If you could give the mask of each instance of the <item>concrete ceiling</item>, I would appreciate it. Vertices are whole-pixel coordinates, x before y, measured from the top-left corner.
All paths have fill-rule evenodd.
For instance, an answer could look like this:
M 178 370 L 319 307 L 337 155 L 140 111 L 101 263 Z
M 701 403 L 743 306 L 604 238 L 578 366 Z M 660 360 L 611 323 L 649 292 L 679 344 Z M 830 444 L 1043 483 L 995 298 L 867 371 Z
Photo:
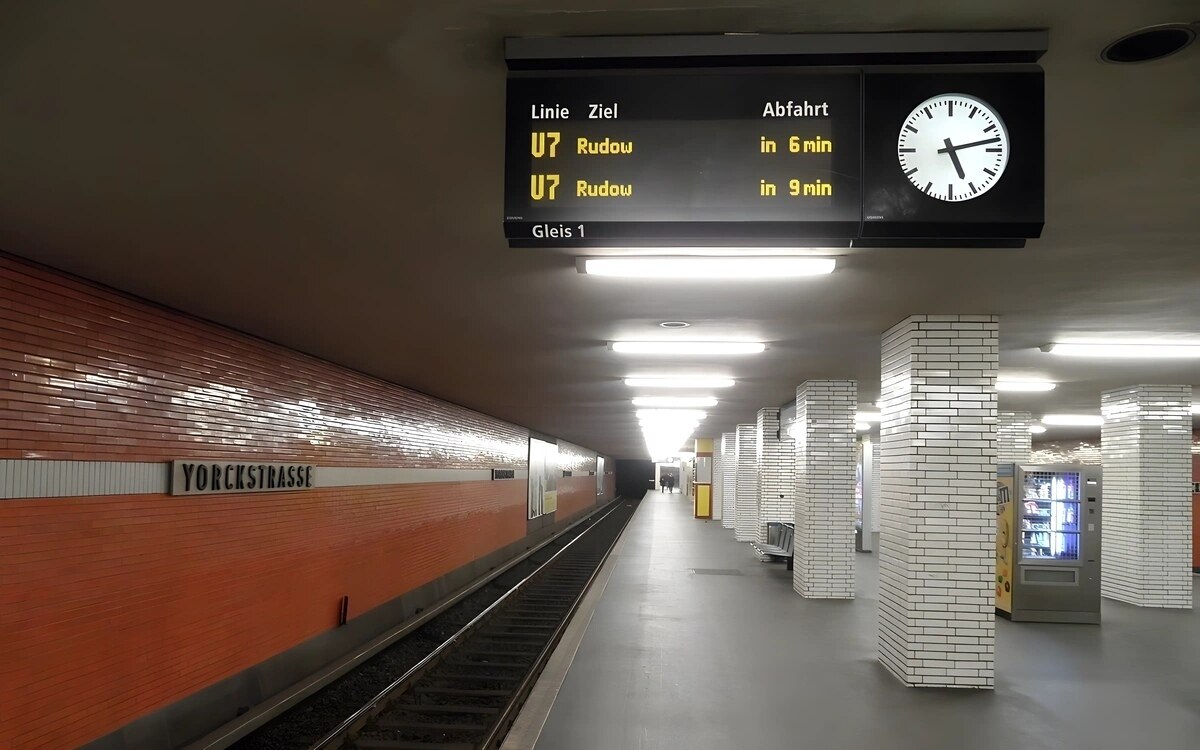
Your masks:
M 1053 394 L 1001 396 L 1002 409 L 1097 412 L 1101 390 L 1141 382 L 1200 384 L 1200 362 L 1102 362 L 1053 358 L 1035 347 L 1061 337 L 1094 335 L 1200 337 L 1200 45 L 1164 61 L 1128 67 L 1101 64 L 1097 53 L 1109 40 L 1148 24 L 1197 20 L 1195 0 L 1020 2 L 842 0 L 834 4 L 799 1 L 486 0 L 171 3 L 132 1 L 89 4 L 46 2 L 6 3 L 0 11 L 0 248 L 372 374 L 618 456 L 641 457 L 645 450 L 620 376 L 665 369 L 662 363 L 623 358 L 603 347 L 608 339 L 659 336 L 658 320 L 687 319 L 696 338 L 758 338 L 772 344 L 765 355 L 669 368 L 725 372 L 739 379 L 701 429 L 714 435 L 792 398 L 796 384 L 808 378 L 856 378 L 864 404 L 878 396 L 880 333 L 910 312 L 1001 314 L 1002 373 L 1049 377 L 1063 383 Z M 501 231 L 504 86 L 502 41 L 505 36 L 731 32 L 994 30 L 1047 27 L 1047 219 L 1044 237 L 1023 250 L 880 250 L 846 255 L 834 276 L 788 283 L 665 284 L 580 276 L 569 253 L 507 249 Z

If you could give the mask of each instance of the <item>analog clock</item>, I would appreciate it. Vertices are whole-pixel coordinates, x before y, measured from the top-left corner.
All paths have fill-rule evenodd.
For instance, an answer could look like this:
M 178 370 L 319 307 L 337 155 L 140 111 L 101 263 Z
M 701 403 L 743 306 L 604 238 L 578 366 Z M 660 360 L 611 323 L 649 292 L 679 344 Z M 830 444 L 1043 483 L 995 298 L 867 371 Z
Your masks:
M 897 153 L 901 169 L 910 182 L 924 193 L 938 200 L 954 202 L 970 200 L 984 194 L 1000 180 L 1007 164 L 1010 150 L 1007 128 L 999 115 L 984 101 L 966 94 L 943 94 L 928 99 L 913 109 L 903 123 L 898 136 Z

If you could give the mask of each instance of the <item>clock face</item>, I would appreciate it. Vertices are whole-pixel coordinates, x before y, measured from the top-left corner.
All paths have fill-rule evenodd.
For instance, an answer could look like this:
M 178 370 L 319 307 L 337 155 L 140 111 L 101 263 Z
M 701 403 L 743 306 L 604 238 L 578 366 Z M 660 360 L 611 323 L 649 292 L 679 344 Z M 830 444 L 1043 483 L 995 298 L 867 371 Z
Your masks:
M 920 104 L 908 115 L 899 132 L 897 151 L 900 166 L 908 180 L 921 191 L 935 199 L 953 202 L 970 200 L 984 194 L 1001 179 L 1009 158 L 1009 141 L 1006 126 L 997 113 L 982 100 L 965 94 L 943 94 L 931 98 Z

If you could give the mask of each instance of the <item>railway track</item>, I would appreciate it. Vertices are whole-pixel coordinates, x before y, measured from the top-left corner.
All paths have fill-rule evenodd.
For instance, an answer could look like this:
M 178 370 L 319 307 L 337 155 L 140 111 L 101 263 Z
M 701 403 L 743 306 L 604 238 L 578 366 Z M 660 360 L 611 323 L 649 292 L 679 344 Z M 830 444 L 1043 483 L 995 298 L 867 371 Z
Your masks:
M 623 501 L 549 558 L 534 571 L 408 671 L 345 720 L 337 728 L 311 746 L 313 750 L 385 750 L 488 750 L 498 747 L 584 594 L 637 506 Z

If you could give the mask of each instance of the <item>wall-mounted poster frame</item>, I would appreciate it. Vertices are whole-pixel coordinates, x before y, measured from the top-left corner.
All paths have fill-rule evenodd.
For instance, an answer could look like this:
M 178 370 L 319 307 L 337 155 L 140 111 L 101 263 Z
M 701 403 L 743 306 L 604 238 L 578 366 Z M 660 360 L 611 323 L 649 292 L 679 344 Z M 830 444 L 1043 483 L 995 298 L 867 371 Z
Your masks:
M 557 506 L 557 488 L 558 478 L 561 472 L 559 465 L 557 444 L 531 437 L 529 441 L 528 500 L 528 518 L 532 519 L 555 512 Z

